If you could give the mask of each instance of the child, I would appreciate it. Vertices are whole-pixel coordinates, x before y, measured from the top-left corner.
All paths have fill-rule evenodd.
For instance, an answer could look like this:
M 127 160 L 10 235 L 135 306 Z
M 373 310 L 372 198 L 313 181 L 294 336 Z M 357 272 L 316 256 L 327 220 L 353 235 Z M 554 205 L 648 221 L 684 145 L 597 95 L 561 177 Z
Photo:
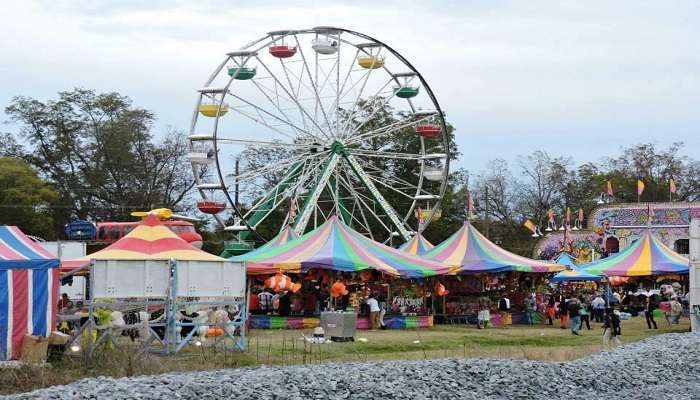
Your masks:
M 617 345 L 621 344 L 621 343 L 618 337 L 621 333 L 620 322 L 620 317 L 614 313 L 612 308 L 609 307 L 605 309 L 605 314 L 603 322 L 603 327 L 604 331 L 603 336 L 603 347 L 608 348 L 611 337 Z

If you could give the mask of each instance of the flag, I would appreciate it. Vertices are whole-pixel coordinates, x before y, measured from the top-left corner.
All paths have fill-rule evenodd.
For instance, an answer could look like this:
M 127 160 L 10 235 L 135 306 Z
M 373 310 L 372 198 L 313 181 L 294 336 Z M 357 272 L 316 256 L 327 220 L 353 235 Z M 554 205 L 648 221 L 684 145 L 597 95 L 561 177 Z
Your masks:
M 579 222 L 581 222 L 582 224 L 584 217 L 584 211 L 581 207 L 578 211 L 578 216 Z
M 610 196 L 614 196 L 614 193 L 612 184 L 610 180 L 608 180 L 607 183 L 607 194 Z
M 670 192 L 675 194 L 677 190 L 677 186 L 675 181 L 672 176 L 669 181 L 669 188 Z
M 473 199 L 469 191 L 467 191 L 467 205 L 466 210 L 467 218 L 471 218 L 475 212 L 475 208 L 474 204 Z
M 637 182 L 637 190 L 638 196 L 641 196 L 645 188 L 645 185 L 643 181 L 642 181 L 640 177 Z
M 534 234 L 538 233 L 537 232 L 537 228 L 535 224 L 533 222 L 526 218 L 523 224 L 524 226 Z
M 419 229 L 420 231 L 420 227 L 422 227 L 425 223 L 425 216 L 422 210 L 422 209 L 419 208 L 418 211 L 418 217 Z
M 553 209 L 549 209 L 547 213 L 548 217 L 548 223 L 552 223 L 553 224 L 555 222 Z
M 566 213 L 566 220 L 567 224 L 570 223 L 571 219 L 571 209 L 568 207 L 567 206 Z

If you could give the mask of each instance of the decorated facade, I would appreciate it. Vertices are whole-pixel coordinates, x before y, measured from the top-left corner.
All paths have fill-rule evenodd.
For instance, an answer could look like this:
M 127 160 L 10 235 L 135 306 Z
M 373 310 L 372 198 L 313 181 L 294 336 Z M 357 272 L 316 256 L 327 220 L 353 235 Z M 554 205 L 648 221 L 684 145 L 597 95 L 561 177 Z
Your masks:
M 643 237 L 645 229 L 649 226 L 654 237 L 679 254 L 688 254 L 689 224 L 691 218 L 700 218 L 700 202 L 666 202 L 664 203 L 627 203 L 602 205 L 594 209 L 588 217 L 586 229 L 564 232 L 556 231 L 543 237 L 534 248 L 533 257 L 541 259 L 553 259 L 564 249 L 574 256 L 579 263 L 585 263 L 623 250 L 635 240 Z

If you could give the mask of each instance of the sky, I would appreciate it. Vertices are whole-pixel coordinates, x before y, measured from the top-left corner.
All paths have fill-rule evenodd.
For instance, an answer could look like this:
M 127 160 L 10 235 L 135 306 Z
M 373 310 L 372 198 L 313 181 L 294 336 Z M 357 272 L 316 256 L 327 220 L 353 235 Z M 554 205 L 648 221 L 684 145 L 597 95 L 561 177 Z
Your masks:
M 274 30 L 334 26 L 351 29 L 376 37 L 400 52 L 422 73 L 454 126 L 461 155 L 454 166 L 480 171 L 490 159 L 500 158 L 513 162 L 520 155 L 543 149 L 555 155 L 571 156 L 577 164 L 619 154 L 620 147 L 651 141 L 663 146 L 678 141 L 686 142 L 685 154 L 700 159 L 700 40 L 700 1 L 466 1 L 286 1 L 44 0 L 4 2 L 0 16 L 0 110 L 7 106 L 13 96 L 24 95 L 48 101 L 59 91 L 80 87 L 129 95 L 137 106 L 155 111 L 158 121 L 154 131 L 163 133 L 167 126 L 187 130 L 197 91 L 228 50 L 233 50 Z M 13 131 L 17 127 L 6 123 L 0 130 Z M 7 116 L 0 112 L 0 121 L 7 121 Z

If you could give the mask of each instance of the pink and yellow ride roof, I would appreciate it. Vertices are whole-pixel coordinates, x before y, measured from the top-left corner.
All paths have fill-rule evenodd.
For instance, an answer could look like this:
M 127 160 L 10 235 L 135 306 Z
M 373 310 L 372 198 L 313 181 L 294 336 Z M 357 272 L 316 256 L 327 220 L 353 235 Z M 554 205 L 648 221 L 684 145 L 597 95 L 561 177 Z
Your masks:
M 611 276 L 645 276 L 667 274 L 685 274 L 689 272 L 689 259 L 676 253 L 651 235 L 650 230 L 645 230 L 643 236 L 635 241 L 627 248 L 617 254 L 582 266 L 580 271 L 593 274 Z
M 434 247 L 434 245 L 424 238 L 420 232 L 417 232 L 413 238 L 399 247 L 399 250 L 406 252 L 410 254 L 415 255 L 422 256 Z
M 564 270 L 564 266 L 548 262 L 531 259 L 514 254 L 499 247 L 490 241 L 479 232 L 467 221 L 457 232 L 425 254 L 424 257 L 447 265 L 451 267 L 451 274 L 495 273 L 512 271 L 541 273 L 556 272 Z
M 223 261 L 224 259 L 201 250 L 193 246 L 176 235 L 153 214 L 149 214 L 127 235 L 104 249 L 79 259 L 62 262 L 61 270 L 65 272 L 86 265 L 92 260 L 177 260 L 200 261 Z
M 424 259 L 374 241 L 353 230 L 340 221 L 337 216 L 333 216 L 322 225 L 300 237 L 281 245 L 261 248 L 237 257 L 232 257 L 231 260 L 246 262 L 248 274 L 263 274 L 279 272 L 297 273 L 306 272 L 312 269 L 326 269 L 347 272 L 352 272 L 373 269 L 391 276 L 409 278 L 419 278 L 444 274 L 450 271 L 448 267 L 440 263 Z

